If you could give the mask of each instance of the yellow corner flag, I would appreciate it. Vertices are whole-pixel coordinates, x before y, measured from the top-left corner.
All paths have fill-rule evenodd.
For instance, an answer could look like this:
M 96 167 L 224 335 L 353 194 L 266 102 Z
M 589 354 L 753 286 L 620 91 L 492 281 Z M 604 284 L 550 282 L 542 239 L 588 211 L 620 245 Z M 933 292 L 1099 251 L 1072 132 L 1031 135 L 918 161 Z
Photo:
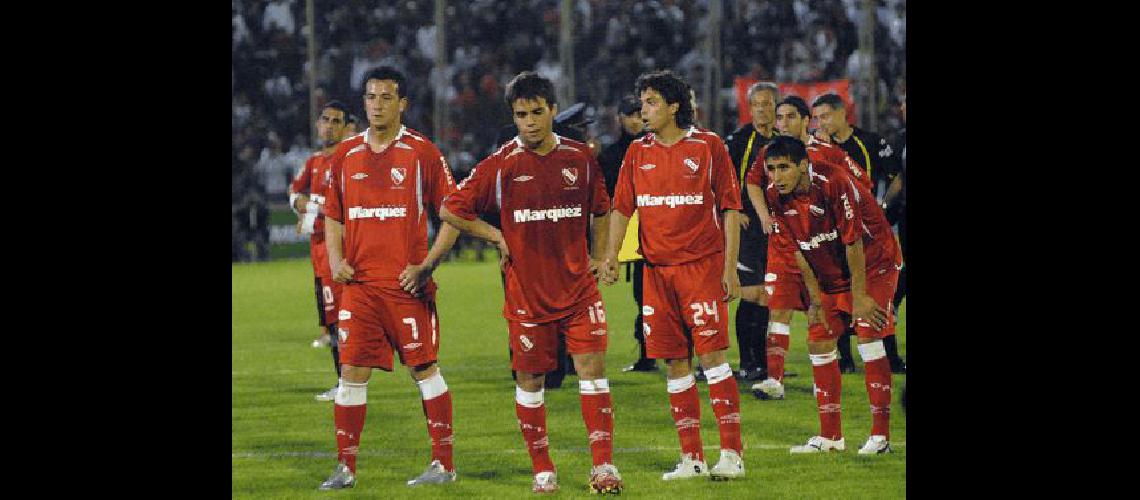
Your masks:
M 644 259 L 639 250 L 638 213 L 635 211 L 631 217 L 621 246 L 619 250 L 618 259 L 619 262 L 629 262 Z

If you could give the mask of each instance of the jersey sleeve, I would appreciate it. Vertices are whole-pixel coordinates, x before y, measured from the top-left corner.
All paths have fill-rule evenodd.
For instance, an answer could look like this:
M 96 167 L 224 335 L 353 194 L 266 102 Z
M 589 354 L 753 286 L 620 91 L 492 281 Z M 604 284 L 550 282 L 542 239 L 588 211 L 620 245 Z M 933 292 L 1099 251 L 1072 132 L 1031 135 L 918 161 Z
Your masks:
M 456 187 L 453 177 L 444 157 L 437 147 L 431 145 L 425 148 L 424 170 L 427 183 L 426 200 L 432 211 L 438 214 L 445 198 L 455 191 Z
M 863 226 L 858 204 L 869 201 L 861 198 L 859 192 L 850 176 L 843 174 L 835 174 L 828 182 L 828 190 L 830 209 L 835 216 L 836 229 L 843 244 L 852 245 L 861 237 Z
M 602 216 L 609 212 L 611 205 L 611 201 L 607 191 L 605 179 L 599 163 L 590 155 L 587 161 L 587 167 L 590 172 L 591 188 L 590 205 L 589 209 L 592 214 L 598 216 Z
M 290 185 L 290 192 L 302 194 L 311 192 L 312 182 L 312 165 L 317 156 L 311 156 L 306 162 L 294 178 Z
M 342 223 L 344 222 L 343 201 L 344 188 L 343 173 L 343 163 L 347 149 L 342 147 L 338 147 L 329 163 L 330 175 L 330 179 L 329 184 L 324 194 L 325 198 L 325 202 L 323 206 L 323 212 L 326 218 Z
M 443 205 L 451 213 L 466 220 L 475 220 L 479 214 L 498 210 L 497 196 L 500 162 L 494 156 L 485 159 L 475 166 L 467 178 L 460 183 L 457 189 L 443 199 Z
M 710 146 L 712 150 L 712 160 L 713 190 L 720 210 L 743 210 L 740 190 L 733 164 L 728 155 L 728 151 L 718 137 L 715 141 L 710 141 Z
M 765 155 L 767 146 L 765 146 L 758 151 L 755 159 L 747 171 L 745 177 L 746 184 L 750 184 L 760 186 L 762 190 L 766 187 L 765 178 Z
M 633 159 L 635 147 L 638 143 L 635 141 L 628 148 L 621 164 L 614 193 L 613 204 L 613 209 L 619 212 L 627 218 L 632 216 L 636 208 L 634 201 L 635 195 L 632 178 L 633 174 Z

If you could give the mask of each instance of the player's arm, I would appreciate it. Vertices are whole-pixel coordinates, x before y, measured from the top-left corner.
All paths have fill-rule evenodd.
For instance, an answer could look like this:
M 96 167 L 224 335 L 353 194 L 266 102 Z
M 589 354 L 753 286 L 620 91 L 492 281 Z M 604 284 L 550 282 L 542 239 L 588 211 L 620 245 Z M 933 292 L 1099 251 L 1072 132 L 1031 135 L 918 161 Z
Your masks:
M 346 283 L 353 277 L 354 270 L 346 261 L 342 253 L 343 243 L 344 227 L 342 223 L 343 217 L 341 194 L 343 189 L 342 169 L 339 161 L 335 161 L 331 166 L 331 184 L 326 192 L 326 202 L 323 208 L 325 219 L 325 229 L 326 245 L 330 268 L 335 282 Z
M 310 190 L 312 185 L 311 166 L 312 158 L 303 165 L 303 166 L 289 186 L 289 203 L 290 207 L 296 214 L 300 215 L 306 213 L 306 209 L 310 201 L 310 198 L 306 191 Z
M 602 281 L 607 285 L 613 285 L 617 280 L 617 269 L 618 255 L 631 218 L 636 208 L 633 201 L 635 194 L 632 177 L 632 169 L 625 166 L 634 164 L 632 158 L 635 154 L 637 142 L 633 142 L 628 148 L 619 168 L 618 179 L 614 189 L 613 203 L 608 222 L 608 236 L 605 247 L 603 266 Z
M 797 264 L 799 268 L 804 282 L 807 288 L 810 299 L 810 303 L 807 315 L 809 324 L 820 324 L 824 322 L 820 313 L 822 305 L 821 290 L 817 279 L 813 271 L 800 250 L 796 250 L 795 253 Z
M 764 188 L 761 184 L 763 178 L 762 174 L 765 167 L 764 162 L 766 147 L 757 154 L 756 159 L 749 168 L 745 176 L 745 185 L 747 194 L 760 219 L 761 228 L 765 235 L 772 233 L 773 221 L 768 208 L 765 196 L 763 192 Z
M 863 242 L 861 238 L 856 240 L 853 244 L 845 245 L 847 261 L 850 268 L 853 317 L 869 320 L 876 329 L 882 329 L 886 324 L 887 315 L 885 310 L 877 304 L 867 292 L 866 283 L 866 262 Z
M 900 173 L 893 178 L 883 198 L 883 203 L 882 207 L 889 221 L 892 225 L 897 222 L 890 217 L 894 212 L 892 209 L 895 204 L 901 202 L 900 196 L 905 178 L 905 167 Z
M 740 210 L 724 210 L 725 241 L 724 266 L 722 277 L 722 286 L 726 293 L 723 301 L 730 302 L 740 297 L 740 288 L 739 277 L 736 270 L 736 265 L 739 254 L 739 245 L 740 229 L 739 224 Z
M 432 274 L 455 243 L 460 233 L 454 226 L 445 223 L 441 223 L 435 239 L 425 259 L 419 263 L 408 263 L 398 277 L 401 287 L 410 294 L 417 296 L 421 294 Z M 426 202 L 432 207 L 440 207 L 446 196 L 456 189 L 444 156 L 433 146 L 428 149 L 424 159 L 427 190 Z M 439 208 L 434 209 L 439 216 Z

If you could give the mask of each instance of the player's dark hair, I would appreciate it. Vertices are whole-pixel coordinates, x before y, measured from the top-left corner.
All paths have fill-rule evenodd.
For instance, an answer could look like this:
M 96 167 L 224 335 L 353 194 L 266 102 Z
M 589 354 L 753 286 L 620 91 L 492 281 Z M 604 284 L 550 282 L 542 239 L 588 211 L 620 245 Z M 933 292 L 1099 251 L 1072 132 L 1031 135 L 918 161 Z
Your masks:
M 349 123 L 351 116 L 347 106 L 343 103 L 339 101 L 335 100 L 331 100 L 323 106 L 322 110 L 330 108 L 343 112 L 343 120 L 345 124 Z
M 513 108 L 513 103 L 518 99 L 531 100 L 544 99 L 549 107 L 553 108 L 556 103 L 553 81 L 532 71 L 523 71 L 514 77 L 506 86 L 505 95 L 506 104 L 509 108 Z
M 845 104 L 841 97 L 833 93 L 829 93 L 817 97 L 812 104 L 812 108 L 824 105 L 828 105 L 835 109 L 845 109 Z
M 801 161 L 807 158 L 807 151 L 803 142 L 796 138 L 788 136 L 778 135 L 768 144 L 765 155 L 766 159 L 788 157 L 793 163 L 797 164 Z
M 390 80 L 395 82 L 397 87 L 397 94 L 399 98 L 406 98 L 407 96 L 405 85 L 406 79 L 402 73 L 393 67 L 387 66 L 380 66 L 366 73 L 361 82 L 361 90 L 367 91 L 367 82 L 371 80 Z
M 811 116 L 810 110 L 805 101 L 801 98 L 797 96 L 792 95 L 786 97 L 779 102 L 776 107 L 777 109 L 781 106 L 786 105 L 790 105 L 796 108 L 801 117 L 805 117 L 810 118 Z
M 690 98 L 690 87 L 681 77 L 669 70 L 659 70 L 640 75 L 635 82 L 635 95 L 640 97 L 641 93 L 649 89 L 654 90 L 661 94 L 667 105 L 678 103 L 679 107 L 675 115 L 675 120 L 678 127 L 685 128 L 694 124 L 694 112 Z

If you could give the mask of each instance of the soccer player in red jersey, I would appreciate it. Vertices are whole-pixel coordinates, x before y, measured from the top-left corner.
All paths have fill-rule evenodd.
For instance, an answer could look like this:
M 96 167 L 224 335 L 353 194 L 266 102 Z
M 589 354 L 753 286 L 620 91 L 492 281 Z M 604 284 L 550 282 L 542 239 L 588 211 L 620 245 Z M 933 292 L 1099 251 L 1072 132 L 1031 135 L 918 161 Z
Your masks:
M 365 75 L 363 101 L 369 128 L 339 144 L 333 155 L 331 181 L 324 208 L 328 256 L 334 280 L 345 284 L 338 314 L 338 330 L 343 376 L 335 398 L 335 423 L 339 464 L 320 489 L 342 489 L 355 485 L 356 457 L 366 413 L 367 385 L 373 368 L 392 371 L 394 349 L 420 389 L 431 443 L 432 462 L 421 476 L 407 482 L 411 486 L 454 481 L 456 476 L 452 456 L 452 399 L 437 365 L 439 328 L 434 299 L 435 285 L 430 276 L 459 233 L 443 224 L 429 252 L 427 235 L 429 210 L 437 210 L 444 197 L 454 190 L 454 182 L 441 152 L 423 135 L 402 125 L 400 116 L 408 105 L 404 76 L 390 67 L 378 67 Z
M 604 356 L 608 341 L 606 315 L 596 281 L 610 204 L 601 170 L 586 144 L 558 136 L 551 131 L 557 108 L 552 81 L 528 71 L 520 73 L 508 84 L 505 95 L 519 134 L 477 165 L 457 191 L 446 199 L 440 217 L 461 230 L 494 243 L 502 251 L 505 280 L 504 316 L 507 320 L 516 380 L 516 414 L 532 463 L 534 493 L 548 493 L 558 490 L 556 471 L 550 457 L 544 401 L 544 373 L 556 369 L 559 334 L 564 334 L 579 378 L 581 411 L 588 435 L 593 461 L 589 488 L 598 493 L 621 493 L 622 480 L 612 461 L 613 411 L 608 382 L 604 373 Z M 481 213 L 499 213 L 502 224 L 501 232 L 478 218 Z M 587 252 L 587 229 L 591 232 L 594 252 Z
M 841 379 L 836 358 L 836 341 L 849 321 L 840 311 L 844 303 L 851 312 L 859 340 L 859 352 L 866 366 L 866 384 L 872 415 L 871 435 L 859 454 L 889 453 L 889 412 L 891 400 L 891 371 L 881 339 L 894 328 L 890 310 L 901 263 L 900 250 L 882 210 L 866 185 L 853 181 L 844 168 L 829 168 L 811 163 L 805 145 L 797 139 L 781 137 L 768 146 L 764 164 L 772 181 L 765 193 L 768 207 L 797 246 L 795 255 L 810 296 L 808 346 L 812 362 L 821 426 L 820 435 L 811 437 L 806 444 L 791 448 L 791 453 L 815 453 L 846 449 L 841 427 Z
M 317 134 L 323 148 L 310 157 L 290 186 L 290 206 L 300 216 L 299 228 L 303 234 L 310 234 L 310 255 L 313 267 L 319 325 L 327 331 L 333 360 L 338 379 L 338 384 L 328 391 L 316 396 L 317 401 L 330 401 L 335 397 L 341 372 L 337 342 L 330 342 L 335 336 L 337 318 L 336 305 L 342 285 L 333 281 L 325 246 L 324 217 L 321 211 L 324 201 L 324 194 L 330 179 L 329 161 L 336 145 L 343 137 L 348 109 L 344 104 L 338 101 L 331 101 L 323 107 L 317 123 Z
M 638 210 L 640 248 L 646 260 L 643 281 L 643 314 L 648 357 L 667 360 L 667 386 L 672 413 L 681 444 L 681 459 L 675 470 L 663 474 L 663 480 L 709 477 L 724 479 L 744 476 L 738 388 L 725 354 L 729 346 L 728 302 L 740 296 L 740 286 L 736 268 L 739 236 L 738 215 L 742 207 L 739 185 L 725 145 L 715 133 L 693 127 L 693 111 L 686 82 L 668 70 L 642 74 L 634 85 L 642 103 L 642 117 L 650 133 L 632 143 L 626 153 L 617 182 L 604 271 L 606 283 L 616 282 L 617 253 L 633 211 Z M 721 459 L 710 471 L 705 460 L 700 434 L 700 403 L 690 362 L 694 349 L 703 367 L 720 433 Z
M 786 352 L 790 344 L 790 327 L 793 311 L 807 311 L 809 300 L 802 276 L 795 259 L 795 245 L 778 223 L 774 223 L 767 251 L 767 265 L 765 277 L 765 287 L 771 312 L 769 325 L 767 354 L 769 375 L 767 379 L 753 385 L 754 394 L 761 399 L 783 399 L 785 391 L 782 385 Z M 820 141 L 808 134 L 810 111 L 806 103 L 798 96 L 788 96 L 776 106 L 776 129 L 780 135 L 797 138 L 807 145 L 808 158 L 814 165 L 826 164 L 835 168 L 845 168 L 865 186 L 870 187 L 868 176 L 838 147 Z M 766 149 L 762 149 L 746 174 L 745 181 L 749 197 L 758 211 L 769 211 L 762 191 L 769 183 L 764 164 Z M 813 328 L 822 328 L 821 324 Z

